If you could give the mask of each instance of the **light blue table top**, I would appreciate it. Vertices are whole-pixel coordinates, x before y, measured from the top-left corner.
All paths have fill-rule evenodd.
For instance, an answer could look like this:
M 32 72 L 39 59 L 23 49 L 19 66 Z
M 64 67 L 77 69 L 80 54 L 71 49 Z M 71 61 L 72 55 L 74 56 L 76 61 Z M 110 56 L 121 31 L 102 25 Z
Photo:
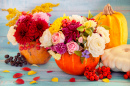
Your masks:
M 109 83 L 102 82 L 102 80 L 96 81 L 91 81 L 87 80 L 85 76 L 80 76 L 70 75 L 65 73 L 60 69 L 59 69 L 54 60 L 54 58 L 51 58 L 49 62 L 48 63 L 44 65 L 40 65 L 40 67 L 32 66 L 29 64 L 25 66 L 28 67 L 35 71 L 37 71 L 38 72 L 34 75 L 27 75 L 28 72 L 26 71 L 21 70 L 22 67 L 18 67 L 12 66 L 8 64 L 5 64 L 4 61 L 5 60 L 4 56 L 5 54 L 9 54 L 11 56 L 15 56 L 18 51 L 18 49 L 0 49 L 0 77 L 1 75 L 0 80 L 0 86 L 18 86 L 14 81 L 17 80 L 12 76 L 16 73 L 21 73 L 26 74 L 21 77 L 25 82 L 25 84 L 19 86 L 59 86 L 63 85 L 61 86 L 130 86 L 130 79 L 125 80 L 123 77 L 124 73 L 118 72 L 113 72 L 112 75 L 113 76 Z M 35 84 L 30 84 L 29 85 L 30 81 L 32 81 L 34 77 L 37 77 L 35 76 L 40 76 L 40 78 L 37 82 L 39 83 Z M 54 77 L 57 77 L 59 80 L 59 82 L 53 82 L 50 80 Z M 69 79 L 72 78 L 73 76 L 76 80 L 76 82 L 69 82 Z M 9 73 L 5 73 L 1 72 L 4 70 L 8 70 L 11 72 Z M 51 70 L 52 71 L 54 72 L 48 73 L 46 72 Z M 24 65 L 23 67 L 25 67 Z

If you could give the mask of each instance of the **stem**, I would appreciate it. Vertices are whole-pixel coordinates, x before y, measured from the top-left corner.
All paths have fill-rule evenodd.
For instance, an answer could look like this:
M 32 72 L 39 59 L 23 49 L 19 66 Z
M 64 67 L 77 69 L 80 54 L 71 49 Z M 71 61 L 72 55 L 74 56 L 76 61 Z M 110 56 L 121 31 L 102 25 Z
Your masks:
M 110 15 L 114 14 L 114 12 L 110 4 L 108 4 L 104 7 L 103 11 L 103 15 Z

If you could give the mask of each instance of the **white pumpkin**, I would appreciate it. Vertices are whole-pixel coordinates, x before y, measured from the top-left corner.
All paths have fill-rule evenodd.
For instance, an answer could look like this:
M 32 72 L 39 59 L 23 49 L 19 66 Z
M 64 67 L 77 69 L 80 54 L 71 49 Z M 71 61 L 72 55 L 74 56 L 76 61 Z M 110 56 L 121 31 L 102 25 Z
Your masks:
M 104 53 L 101 58 L 104 66 L 107 66 L 111 68 L 112 69 L 117 71 L 117 70 L 125 72 L 130 71 L 130 45 L 122 45 L 120 46 L 119 46 L 108 49 L 105 50 Z

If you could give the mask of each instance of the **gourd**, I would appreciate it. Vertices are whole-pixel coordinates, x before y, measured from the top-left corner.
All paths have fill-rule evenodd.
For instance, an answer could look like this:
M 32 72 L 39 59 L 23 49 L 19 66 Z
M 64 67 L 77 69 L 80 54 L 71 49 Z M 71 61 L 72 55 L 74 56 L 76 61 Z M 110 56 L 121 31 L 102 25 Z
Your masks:
M 98 23 L 98 25 L 106 25 L 110 27 L 109 34 L 110 32 L 110 42 L 106 44 L 106 49 L 118 46 L 123 44 L 127 44 L 128 35 L 128 31 L 127 22 L 125 16 L 119 12 L 113 11 L 113 10 L 110 4 L 108 4 L 104 7 L 103 12 L 101 12 L 94 17 L 94 18 Z
M 100 57 L 92 57 L 91 53 L 89 58 L 87 58 L 87 62 L 85 58 L 82 65 L 82 62 L 81 64 L 80 57 L 75 54 L 71 54 L 71 55 L 67 52 L 63 54 L 62 55 L 60 60 L 56 60 L 55 58 L 55 60 L 60 69 L 61 69 L 65 72 L 69 74 L 76 75 L 82 75 L 84 73 L 86 65 L 87 66 L 88 66 L 92 68 L 95 68 L 97 65 L 99 61 Z
M 22 55 L 26 58 L 27 62 L 31 64 L 44 64 L 48 62 L 50 60 L 51 56 L 44 47 L 41 47 L 40 50 L 37 50 L 36 47 L 36 42 L 32 42 L 29 44 L 33 44 L 35 46 L 33 48 L 25 50 L 20 50 L 19 48 L 19 50 L 21 54 Z M 19 47 L 22 46 L 24 45 L 19 45 Z M 27 44 L 26 46 L 28 46 Z
M 101 59 L 103 63 L 103 65 L 110 67 L 111 69 L 125 72 L 130 71 L 130 45 L 122 45 L 108 49 L 106 49 L 104 53 L 101 57 Z

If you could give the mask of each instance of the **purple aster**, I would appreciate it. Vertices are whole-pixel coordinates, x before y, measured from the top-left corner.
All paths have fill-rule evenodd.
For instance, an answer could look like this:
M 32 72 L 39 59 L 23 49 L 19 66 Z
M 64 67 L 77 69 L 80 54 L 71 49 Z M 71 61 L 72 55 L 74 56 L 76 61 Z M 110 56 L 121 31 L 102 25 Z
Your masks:
M 56 52 L 60 54 L 64 54 L 67 50 L 67 48 L 66 44 L 63 43 L 59 43 L 54 46 Z
M 76 38 L 80 37 L 79 36 L 79 30 L 78 32 L 77 28 L 82 25 L 78 22 L 71 22 L 67 27 L 63 28 L 62 27 L 63 33 L 65 36 L 65 42 L 67 42 L 67 43 L 73 40 L 76 41 Z
M 89 58 L 89 54 L 90 54 L 88 50 L 86 50 L 82 52 L 82 57 Z

